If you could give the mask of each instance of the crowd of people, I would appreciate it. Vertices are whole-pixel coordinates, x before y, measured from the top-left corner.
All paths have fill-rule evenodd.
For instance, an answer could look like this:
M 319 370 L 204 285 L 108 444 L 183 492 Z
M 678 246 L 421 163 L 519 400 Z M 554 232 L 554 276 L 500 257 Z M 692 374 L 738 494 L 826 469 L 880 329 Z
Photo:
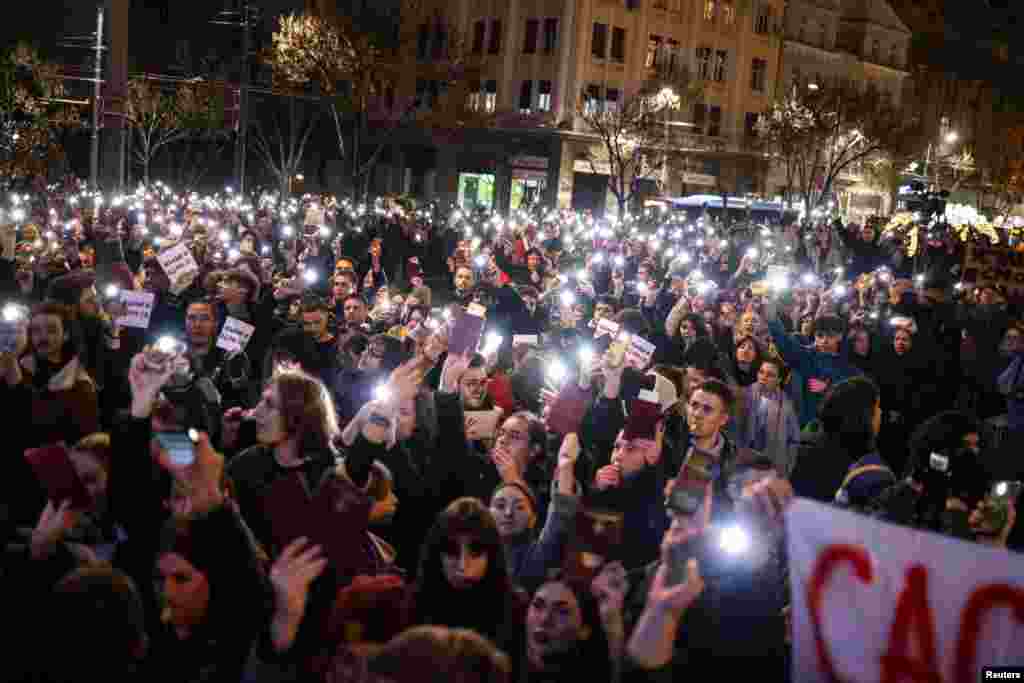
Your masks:
M 1024 422 L 1024 323 L 999 286 L 965 287 L 956 279 L 962 244 L 935 233 L 914 258 L 875 225 L 772 223 L 653 211 L 610 221 L 566 211 L 445 211 L 382 199 L 362 206 L 318 196 L 299 199 L 184 194 L 158 184 L 121 197 L 56 186 L 12 196 L 0 219 L 0 287 L 3 291 L 0 384 L 12 445 L 1 482 L 0 525 L 6 541 L 0 587 L 21 623 L 8 638 L 8 680 L 71 682 L 119 676 L 156 681 L 570 681 L 613 682 L 693 675 L 703 666 L 755 666 L 764 680 L 788 680 L 789 657 L 784 509 L 798 495 L 902 525 L 1017 551 L 1023 546 L 1016 514 L 1022 467 L 1015 454 Z M 160 258 L 186 244 L 195 269 Z M 225 334 L 227 321 L 249 325 L 248 339 Z M 152 295 L 140 322 L 131 293 Z

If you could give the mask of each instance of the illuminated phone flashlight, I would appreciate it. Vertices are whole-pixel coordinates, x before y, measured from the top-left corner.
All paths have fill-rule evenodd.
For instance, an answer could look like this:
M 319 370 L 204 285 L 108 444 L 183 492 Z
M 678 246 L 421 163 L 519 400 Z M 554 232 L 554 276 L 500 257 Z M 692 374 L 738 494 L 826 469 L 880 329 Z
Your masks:
M 282 236 L 286 238 L 292 237 L 294 233 L 294 229 L 289 225 L 287 225 L 282 228 Z
M 229 186 L 225 187 L 227 194 L 233 194 L 234 190 L 233 187 Z
M 846 287 L 842 285 L 837 285 L 833 290 L 835 297 L 841 297 L 845 296 L 846 292 Z
M 579 269 L 576 274 L 577 280 L 581 280 L 585 279 L 586 275 L 586 271 L 583 269 Z
M 683 264 L 688 264 L 691 260 L 690 254 L 687 252 L 680 252 L 677 260 Z
M 578 357 L 581 363 L 586 366 L 589 366 L 592 362 L 594 358 L 594 352 L 592 348 L 588 346 L 582 346 L 578 351 Z
M 915 278 L 915 282 L 919 285 L 923 284 L 925 281 L 925 275 L 923 274 L 918 274 Z
M 331 233 L 330 229 L 326 226 L 321 226 L 319 229 L 319 233 L 320 237 L 325 238 L 325 239 L 330 237 Z
M 220 238 L 224 243 L 230 242 L 231 238 L 231 237 L 230 233 L 226 230 L 222 230 L 220 234 Z
M 871 319 L 873 319 L 877 320 L 879 316 L 880 315 L 876 312 L 872 312 L 870 315 Z
M 375 400 L 380 401 L 386 401 L 390 399 L 391 393 L 386 384 L 379 384 L 374 390 L 374 394 Z
M 639 294 L 646 294 L 648 291 L 648 287 L 647 283 L 641 281 L 636 283 L 636 289 Z
M 565 377 L 567 373 L 565 365 L 560 360 L 552 360 L 547 367 L 547 373 L 550 379 L 557 383 L 561 382 Z
M 6 322 L 15 322 L 23 319 L 24 315 L 23 310 L 16 304 L 8 303 L 10 304 L 5 305 L 2 311 L 3 320 Z
M 755 248 L 749 248 L 747 251 L 747 257 L 750 258 L 756 258 L 758 255 L 758 250 Z
M 271 250 L 270 251 L 270 247 L 265 245 L 261 249 L 261 254 L 264 255 L 269 255 Z
M 604 255 L 601 251 L 594 254 L 592 259 L 592 263 L 597 264 L 601 264 L 604 260 Z
M 802 277 L 803 284 L 812 285 L 816 282 L 816 276 L 812 273 L 805 273 Z
M 308 268 L 303 271 L 303 280 L 308 284 L 314 284 L 318 279 L 318 274 L 314 269 Z
M 158 339 L 155 345 L 156 350 L 165 354 L 174 354 L 179 348 L 179 343 L 177 339 L 170 335 L 164 335 Z
M 962 282 L 957 282 L 954 286 L 955 290 L 962 290 L 964 286 Z
M 487 263 L 486 257 L 482 255 L 479 255 L 474 258 L 474 263 L 477 268 L 484 268 Z
M 711 288 L 713 283 L 707 281 L 703 281 L 697 286 L 697 290 L 698 294 L 703 295 L 707 294 Z
M 620 255 L 621 256 L 616 256 L 615 261 L 615 265 L 620 267 L 624 265 L 625 261 L 624 257 Z
M 490 355 L 499 349 L 503 342 L 503 336 L 492 332 L 487 335 L 484 347 L 484 355 Z
M 576 299 L 575 294 L 570 291 L 563 291 L 560 296 L 561 302 L 563 306 L 570 306 L 575 303 Z
M 737 525 L 731 525 L 721 530 L 718 539 L 719 548 L 726 553 L 733 556 L 741 555 L 745 553 L 749 550 L 751 543 L 750 537 L 746 530 Z
M 108 284 L 105 289 L 105 293 L 106 297 L 110 299 L 114 299 L 118 297 L 120 291 L 119 287 L 115 284 Z
M 237 248 L 233 248 L 229 250 L 228 255 L 229 260 L 234 261 L 240 259 L 240 253 Z
M 697 248 L 703 248 L 704 246 L 704 240 L 702 239 L 698 239 L 695 244 Z
M 668 258 L 672 258 L 674 255 L 674 250 L 670 248 L 671 249 L 666 250 L 665 255 Z
M 780 273 L 772 278 L 770 281 L 772 287 L 777 290 L 785 290 L 788 286 L 788 281 L 787 277 L 784 273 Z
M 26 214 L 23 209 L 18 208 L 11 212 L 11 219 L 16 223 L 22 222 L 25 218 Z

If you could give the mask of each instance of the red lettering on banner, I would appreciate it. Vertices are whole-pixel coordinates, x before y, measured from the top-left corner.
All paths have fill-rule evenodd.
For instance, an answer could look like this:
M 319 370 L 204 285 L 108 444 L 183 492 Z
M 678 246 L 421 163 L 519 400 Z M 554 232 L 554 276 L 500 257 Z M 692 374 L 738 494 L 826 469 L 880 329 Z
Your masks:
M 970 595 L 963 610 L 957 644 L 955 678 L 956 683 L 972 683 L 977 680 L 977 672 L 975 662 L 976 651 L 983 618 L 990 609 L 1004 605 L 1012 608 L 1014 616 L 1018 623 L 1024 624 L 1024 590 L 1004 584 L 991 584 L 975 589 Z
M 826 586 L 832 572 L 843 562 L 850 562 L 853 566 L 855 575 L 865 584 L 871 584 L 873 577 L 869 555 L 862 547 L 843 544 L 835 544 L 827 547 L 820 553 L 811 574 L 808 589 L 808 603 L 820 668 L 831 681 L 838 683 L 839 679 L 832 662 L 822 630 L 822 605 Z
M 934 668 L 938 662 L 936 648 L 936 635 L 933 616 L 929 607 L 927 587 L 928 571 L 923 565 L 916 565 L 909 568 L 906 574 L 906 582 L 897 602 L 895 616 L 890 633 L 888 648 L 881 661 L 881 683 L 900 683 L 910 681 L 921 683 L 941 683 L 941 674 Z M 913 658 L 911 648 L 911 633 L 916 634 L 919 651 L 918 659 Z

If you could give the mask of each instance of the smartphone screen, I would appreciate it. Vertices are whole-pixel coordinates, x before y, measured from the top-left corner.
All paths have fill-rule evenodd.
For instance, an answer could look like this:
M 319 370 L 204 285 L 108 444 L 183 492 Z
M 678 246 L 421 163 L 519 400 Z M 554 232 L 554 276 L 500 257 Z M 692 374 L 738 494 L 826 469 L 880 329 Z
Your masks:
M 163 449 L 168 453 L 171 464 L 178 466 L 184 466 L 191 465 L 195 460 L 194 444 L 188 432 L 184 431 L 175 431 L 171 432 L 154 432 L 154 436 L 158 441 Z

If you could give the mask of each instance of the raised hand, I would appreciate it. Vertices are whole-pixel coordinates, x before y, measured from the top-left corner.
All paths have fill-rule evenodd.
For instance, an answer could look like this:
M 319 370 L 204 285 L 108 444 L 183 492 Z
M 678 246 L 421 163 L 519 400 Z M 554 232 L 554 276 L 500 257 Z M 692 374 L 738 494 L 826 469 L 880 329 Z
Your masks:
M 274 563 L 270 571 L 270 580 L 274 590 L 275 600 L 275 610 L 271 625 L 271 630 L 273 645 L 278 652 L 287 651 L 293 644 L 307 604 L 310 585 L 323 571 L 327 564 L 327 560 L 321 556 L 321 547 L 309 544 L 305 538 L 299 538 L 288 545 Z
M 55 507 L 53 501 L 48 501 L 40 516 L 36 526 L 30 533 L 30 546 L 32 558 L 36 560 L 46 559 L 52 555 L 57 545 L 76 524 L 80 513 L 70 509 L 70 500 L 64 500 Z
M 610 464 L 597 470 L 595 477 L 595 484 L 597 488 L 603 490 L 613 488 L 621 485 L 622 480 L 621 469 L 618 465 Z
M 153 351 L 147 350 L 134 356 L 131 362 L 129 370 L 129 380 L 132 396 L 132 416 L 140 418 L 149 416 L 159 393 L 174 372 L 174 364 L 170 358 L 161 358 L 154 362 L 155 356 L 146 357 Z
M 175 480 L 188 495 L 180 500 L 179 507 L 176 511 L 184 515 L 200 515 L 209 512 L 223 504 L 224 500 L 222 481 L 224 466 L 224 458 L 212 448 L 207 433 L 200 431 L 198 441 L 195 445 L 193 463 L 186 465 L 175 465 L 162 447 L 157 446 L 157 459 L 160 465 L 170 473 Z
M 574 468 L 579 456 L 580 446 L 578 435 L 574 433 L 570 433 L 565 436 L 563 440 L 558 454 L 557 469 L 567 469 L 571 470 Z

